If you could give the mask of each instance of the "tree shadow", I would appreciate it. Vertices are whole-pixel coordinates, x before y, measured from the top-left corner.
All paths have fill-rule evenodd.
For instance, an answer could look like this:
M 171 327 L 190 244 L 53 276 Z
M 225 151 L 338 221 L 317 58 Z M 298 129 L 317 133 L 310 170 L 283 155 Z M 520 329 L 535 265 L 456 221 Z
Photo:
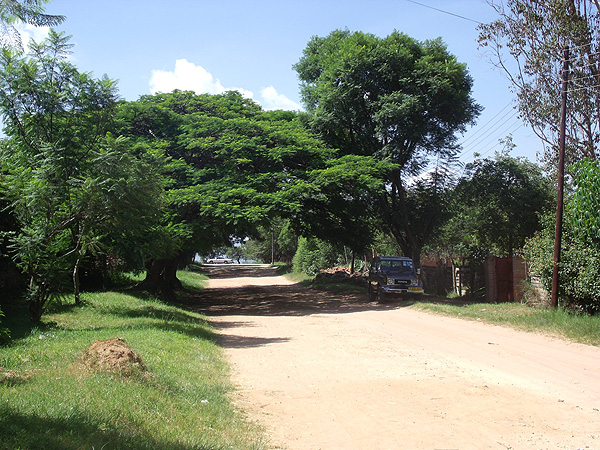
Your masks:
M 242 336 L 231 334 L 220 334 L 218 340 L 219 344 L 224 347 L 230 349 L 248 348 L 265 346 L 271 344 L 283 343 L 288 342 L 292 339 L 288 338 L 266 338 L 258 337 Z M 220 328 L 219 324 L 216 325 Z
M 166 331 L 171 331 L 197 338 L 213 341 L 216 341 L 216 334 L 210 328 L 211 324 L 206 320 L 195 315 L 189 312 L 167 308 L 168 304 L 165 303 L 165 308 L 155 304 L 145 305 L 136 308 L 122 307 L 113 307 L 107 310 L 108 313 L 128 319 L 132 319 L 132 323 L 126 328 L 146 328 L 149 326 Z M 141 323 L 136 324 L 136 319 L 149 319 Z
M 176 442 L 156 440 L 144 434 L 141 429 L 137 434 L 130 429 L 121 433 L 117 430 L 107 430 L 105 425 L 93 418 L 83 413 L 75 413 L 65 418 L 52 418 L 23 413 L 7 406 L 0 406 L 0 435 L 3 441 L 0 445 L 1 449 L 14 449 L 18 448 L 27 449 L 66 450 L 102 448 L 106 450 L 146 450 L 150 448 L 180 450 L 215 450 L 220 447 L 210 446 L 191 446 Z
M 210 316 L 234 315 L 302 316 L 323 313 L 339 314 L 369 310 L 381 310 L 396 309 L 410 304 L 400 299 L 380 304 L 369 300 L 366 290 L 364 294 L 335 292 L 319 290 L 297 284 L 291 285 L 261 286 L 246 286 L 230 288 L 209 288 L 180 302 L 186 308 Z
M 365 286 L 364 292 L 348 292 L 330 291 L 300 284 L 286 285 L 248 286 L 221 288 L 208 288 L 180 300 L 179 304 L 188 309 L 209 316 L 239 315 L 244 316 L 301 316 L 317 314 L 341 314 L 364 311 L 391 310 L 408 307 L 421 302 L 431 302 L 457 305 L 461 306 L 473 304 L 473 301 L 462 299 L 451 299 L 436 296 L 410 297 L 399 295 L 388 295 L 384 303 L 370 300 Z M 276 268 L 267 266 L 251 266 L 223 265 L 223 266 L 205 266 L 207 276 L 211 278 L 262 277 L 275 277 Z M 227 326 L 221 324 L 220 328 L 241 326 L 234 322 L 229 322 Z

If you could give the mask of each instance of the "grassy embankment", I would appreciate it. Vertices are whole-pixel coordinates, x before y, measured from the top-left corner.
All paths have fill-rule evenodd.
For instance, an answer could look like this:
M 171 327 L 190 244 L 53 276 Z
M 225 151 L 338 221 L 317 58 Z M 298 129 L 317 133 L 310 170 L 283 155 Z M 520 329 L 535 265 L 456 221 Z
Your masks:
M 220 348 L 215 344 L 213 331 L 204 317 L 132 291 L 121 292 L 88 293 L 83 296 L 84 306 L 64 305 L 43 316 L 43 324 L 33 328 L 25 320 L 17 322 L 5 320 L 4 324 L 10 326 L 13 339 L 9 344 L 0 347 L 0 449 L 169 449 L 180 450 L 203 449 L 256 449 L 263 448 L 261 431 L 246 422 L 235 409 L 228 395 L 231 391 L 228 368 Z M 117 337 L 124 339 L 135 353 L 141 357 L 147 369 L 128 375 L 91 370 L 82 363 L 82 354 L 93 342 Z M 199 274 L 180 273 L 187 288 L 200 289 L 202 283 Z
M 537 307 L 533 307 L 517 303 L 500 303 L 496 304 L 484 303 L 456 305 L 439 302 L 429 302 L 426 295 L 422 301 L 415 303 L 412 307 L 436 313 L 472 320 L 478 320 L 497 325 L 506 326 L 529 332 L 535 332 L 584 344 L 600 346 L 600 316 L 596 315 L 579 314 L 560 309 L 552 309 Z
M 517 303 L 500 303 L 496 304 L 484 303 L 468 303 L 459 298 L 454 300 L 424 295 L 419 300 L 411 299 L 403 299 L 399 296 L 390 298 L 389 304 L 397 304 L 444 315 L 457 317 L 469 320 L 477 320 L 492 324 L 505 326 L 529 332 L 535 332 L 584 344 L 600 346 L 600 315 L 591 316 L 586 314 L 579 314 L 561 309 L 551 309 L 540 307 L 534 307 Z M 351 292 L 366 296 L 366 287 L 351 284 L 324 282 L 312 284 L 310 280 L 303 279 L 302 283 L 317 289 L 336 291 L 346 293 Z

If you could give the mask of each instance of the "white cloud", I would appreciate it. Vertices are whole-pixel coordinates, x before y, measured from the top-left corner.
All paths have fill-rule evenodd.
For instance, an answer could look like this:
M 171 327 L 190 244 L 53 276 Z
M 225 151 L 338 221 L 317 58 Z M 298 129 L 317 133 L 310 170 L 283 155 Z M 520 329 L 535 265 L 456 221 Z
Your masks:
M 44 40 L 48 37 L 50 29 L 49 27 L 43 26 L 38 27 L 25 23 L 19 22 L 14 24 L 15 29 L 20 33 L 23 49 L 27 50 L 29 43 L 34 39 L 38 44 Z
M 218 78 L 216 78 L 203 67 L 190 62 L 185 59 L 178 59 L 175 63 L 175 67 L 173 71 L 158 70 L 153 70 L 151 76 L 149 84 L 151 93 L 155 94 L 159 92 L 168 93 L 176 89 L 193 91 L 197 93 L 219 94 L 231 90 L 238 90 L 244 97 L 253 99 L 254 95 L 252 91 L 247 90 L 237 87 L 225 87 Z M 256 100 L 267 110 L 279 109 L 290 110 L 300 110 L 301 106 L 288 98 L 284 95 L 277 93 L 275 87 L 271 86 L 261 90 L 261 100 Z
M 300 110 L 301 106 L 295 102 L 286 97 L 285 95 L 277 93 L 276 89 L 272 86 L 262 89 L 261 94 L 263 101 L 263 105 L 266 110 L 282 109 L 285 110 Z
M 168 93 L 176 89 L 183 90 L 190 90 L 198 93 L 219 94 L 229 90 L 237 90 L 243 95 L 248 98 L 253 98 L 253 92 L 234 87 L 226 88 L 222 85 L 219 79 L 215 79 L 211 73 L 201 66 L 197 66 L 185 59 L 180 59 L 175 61 L 175 67 L 173 71 L 153 70 L 150 81 L 150 90 L 153 95 L 159 92 Z

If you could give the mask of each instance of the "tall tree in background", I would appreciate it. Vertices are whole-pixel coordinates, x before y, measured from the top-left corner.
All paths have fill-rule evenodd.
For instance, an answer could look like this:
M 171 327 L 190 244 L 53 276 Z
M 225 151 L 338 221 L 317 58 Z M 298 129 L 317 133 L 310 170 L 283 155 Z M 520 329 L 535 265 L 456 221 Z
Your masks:
M 308 126 L 332 147 L 339 148 L 342 155 L 360 155 L 395 164 L 395 169 L 387 171 L 383 178 L 385 182 L 374 203 L 385 227 L 394 235 L 405 254 L 414 258 L 419 265 L 420 251 L 428 236 L 420 233 L 422 226 L 408 200 L 407 191 L 410 179 L 424 170 L 432 160 L 441 161 L 451 160 L 457 149 L 457 134 L 465 130 L 466 125 L 473 123 L 480 109 L 471 97 L 472 82 L 465 65 L 457 62 L 440 39 L 420 42 L 396 31 L 384 39 L 367 33 L 337 30 L 324 38 L 312 37 L 295 68 L 302 83 L 301 94 L 308 113 Z M 431 213 L 430 219 L 438 216 Z
M 566 156 L 566 166 L 583 158 L 597 159 L 600 154 L 597 146 L 600 139 L 600 14 L 595 0 L 552 0 L 543 2 L 531 0 L 508 0 L 490 3 L 499 15 L 499 19 L 489 24 L 480 26 L 480 44 L 489 49 L 492 62 L 506 74 L 511 82 L 513 91 L 517 96 L 519 112 L 541 139 L 548 145 L 543 156 L 544 161 L 549 167 L 556 167 L 558 159 L 558 139 L 560 119 L 560 96 L 563 49 L 569 46 L 570 60 L 570 82 L 567 111 Z
M 542 228 L 541 217 L 551 210 L 555 202 L 550 181 L 542 172 L 539 166 L 522 158 L 515 158 L 504 155 L 499 155 L 494 159 L 477 160 L 466 167 L 466 175 L 455 188 L 459 201 L 455 214 L 458 222 L 460 217 L 465 227 L 463 233 L 471 240 L 469 244 L 499 256 L 511 256 L 518 250 L 522 249 L 526 240 Z

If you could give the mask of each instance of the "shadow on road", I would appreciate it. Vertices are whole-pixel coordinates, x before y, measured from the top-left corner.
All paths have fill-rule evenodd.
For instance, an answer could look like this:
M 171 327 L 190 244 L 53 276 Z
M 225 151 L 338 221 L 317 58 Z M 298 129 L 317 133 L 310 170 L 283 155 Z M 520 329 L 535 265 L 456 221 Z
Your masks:
M 189 309 L 209 316 L 242 315 L 302 316 L 322 313 L 339 314 L 371 310 L 389 310 L 407 307 L 421 301 L 447 303 L 466 305 L 473 302 L 461 300 L 450 300 L 444 297 L 426 296 L 422 300 L 397 296 L 389 296 L 387 301 L 383 304 L 369 300 L 366 287 L 363 293 L 347 293 L 326 291 L 298 284 L 287 285 L 245 286 L 221 288 L 207 288 L 199 293 L 181 300 L 182 305 Z M 203 271 L 209 278 L 216 279 L 247 277 L 276 277 L 276 269 L 267 265 L 236 265 L 204 266 Z
M 252 336 L 244 336 L 225 331 L 253 326 L 252 316 L 306 316 L 316 314 L 343 314 L 352 312 L 393 310 L 410 306 L 419 300 L 394 297 L 382 304 L 370 301 L 365 286 L 364 293 L 345 293 L 326 291 L 298 284 L 291 285 L 261 285 L 220 288 L 209 288 L 181 300 L 182 306 L 210 317 L 229 316 L 243 316 L 239 318 L 224 318 L 214 321 L 213 325 L 220 331 L 219 342 L 225 348 L 249 348 L 290 341 L 288 337 L 275 337 L 267 338 Z M 204 266 L 202 272 L 212 279 L 219 279 L 245 277 L 274 277 L 277 269 L 267 266 L 252 266 L 224 265 L 222 266 Z M 425 301 L 437 301 L 448 303 L 448 299 L 427 296 Z
M 246 286 L 226 288 L 209 288 L 182 301 L 185 307 L 209 316 L 224 315 L 278 315 L 298 316 L 322 313 L 345 313 L 369 310 L 377 310 L 394 309 L 411 305 L 412 301 L 399 298 L 383 304 L 369 301 L 366 289 L 363 293 L 344 293 L 323 291 L 297 284 L 290 285 Z M 217 279 L 243 277 L 272 277 L 276 275 L 275 268 L 267 266 L 246 266 L 228 265 L 226 266 L 205 266 L 203 272 L 212 279 Z

